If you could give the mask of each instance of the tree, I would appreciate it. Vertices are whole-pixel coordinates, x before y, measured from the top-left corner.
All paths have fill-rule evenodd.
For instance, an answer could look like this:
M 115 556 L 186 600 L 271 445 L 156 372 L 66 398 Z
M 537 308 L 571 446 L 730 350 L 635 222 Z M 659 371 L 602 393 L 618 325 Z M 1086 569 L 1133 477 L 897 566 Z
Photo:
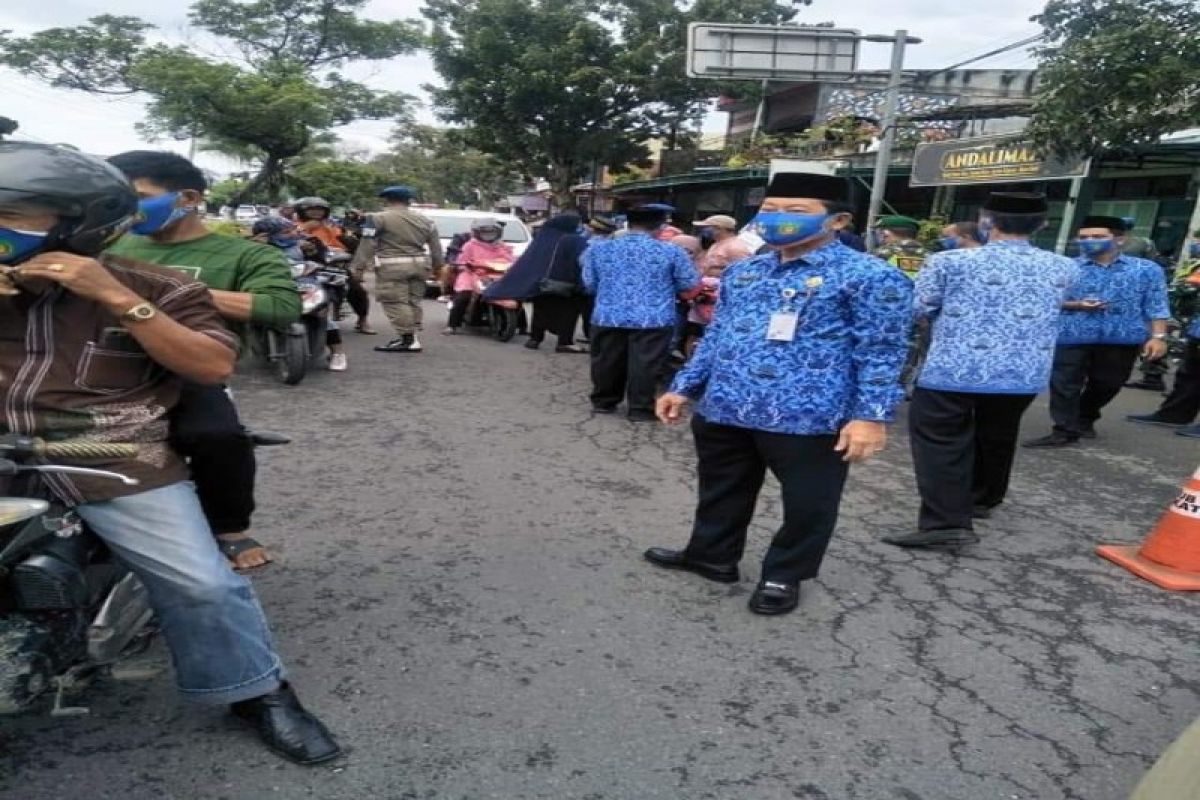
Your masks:
M 494 157 L 470 146 L 462 131 L 415 124 L 397 126 L 392 136 L 391 152 L 376 157 L 373 162 L 377 167 L 398 177 L 397 183 L 411 185 L 419 191 L 422 200 L 433 203 L 463 206 L 486 205 L 494 202 L 521 185 L 522 181 L 516 170 Z
M 335 206 L 372 209 L 379 205 L 378 192 L 382 187 L 405 182 L 402 176 L 393 174 L 373 164 L 350 160 L 312 161 L 297 167 L 291 177 L 290 184 L 297 195 L 320 196 Z
M 688 80 L 683 69 L 687 23 L 694 20 L 779 23 L 791 19 L 795 11 L 772 0 L 564 0 L 427 0 L 424 13 L 434 25 L 429 47 L 445 87 L 430 89 L 439 113 L 445 120 L 464 125 L 463 140 L 525 174 L 548 178 L 560 202 L 570 202 L 569 188 L 598 165 L 618 169 L 647 160 L 646 142 L 655 137 L 679 137 L 703 112 L 707 99 L 718 91 L 717 85 Z
M 231 203 L 256 194 L 277 197 L 285 183 L 287 162 L 308 148 L 316 135 L 358 119 L 379 119 L 403 115 L 413 99 L 403 94 L 377 91 L 343 77 L 337 70 L 353 61 L 386 59 L 414 50 L 423 39 L 419 24 L 409 21 L 385 22 L 363 19 L 360 13 L 369 0 L 196 0 L 191 7 L 191 24 L 229 43 L 239 54 L 238 59 L 220 60 L 201 56 L 186 47 L 149 43 L 146 35 L 153 27 L 133 17 L 101 15 L 76 28 L 49 28 L 26 37 L 0 40 L 0 63 L 54 85 L 100 94 L 142 93 L 149 98 L 148 114 L 140 129 L 150 137 L 200 138 L 216 145 L 255 154 L 261 168 Z
M 1039 82 L 1029 134 L 1035 144 L 1048 152 L 1093 154 L 1105 148 L 1131 146 L 1153 142 L 1167 133 L 1196 125 L 1200 117 L 1200 10 L 1194 0 L 1050 0 L 1044 11 L 1033 19 L 1044 27 L 1044 45 L 1037 50 Z
M 4 116 L 0 116 L 0 141 L 14 133 L 19 127 L 17 121 Z

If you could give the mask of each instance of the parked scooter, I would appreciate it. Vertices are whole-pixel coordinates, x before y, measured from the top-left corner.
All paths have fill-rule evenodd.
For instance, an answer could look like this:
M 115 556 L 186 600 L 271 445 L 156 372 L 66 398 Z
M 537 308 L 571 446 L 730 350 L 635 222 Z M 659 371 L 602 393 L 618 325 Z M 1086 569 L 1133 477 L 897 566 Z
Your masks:
M 137 446 L 86 442 L 48 443 L 28 436 L 0 435 L 0 476 L 12 477 L 15 496 L 0 498 L 0 715 L 17 713 L 30 707 L 41 695 L 55 691 L 53 715 L 86 714 L 88 709 L 64 705 L 65 697 L 103 670 L 145 650 L 153 636 L 152 611 L 146 590 L 139 580 L 116 560 L 76 513 L 56 503 L 24 497 L 35 494 L 38 473 L 88 475 L 136 485 L 137 480 L 117 473 L 43 462 L 48 459 L 76 461 L 137 457 Z

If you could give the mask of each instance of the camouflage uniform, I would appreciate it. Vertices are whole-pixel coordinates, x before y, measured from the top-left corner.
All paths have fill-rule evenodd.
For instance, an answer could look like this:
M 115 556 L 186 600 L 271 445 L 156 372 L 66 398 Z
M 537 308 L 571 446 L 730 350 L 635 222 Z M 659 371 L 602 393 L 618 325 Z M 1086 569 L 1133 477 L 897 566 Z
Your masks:
M 362 243 L 356 253 L 352 269 L 359 273 L 375 259 L 377 264 L 376 297 L 399 337 L 412 336 L 423 320 L 421 302 L 424 296 L 426 279 L 431 271 L 442 268 L 443 257 L 437 230 L 432 220 L 409 208 L 395 207 L 368 216 L 363 228 Z

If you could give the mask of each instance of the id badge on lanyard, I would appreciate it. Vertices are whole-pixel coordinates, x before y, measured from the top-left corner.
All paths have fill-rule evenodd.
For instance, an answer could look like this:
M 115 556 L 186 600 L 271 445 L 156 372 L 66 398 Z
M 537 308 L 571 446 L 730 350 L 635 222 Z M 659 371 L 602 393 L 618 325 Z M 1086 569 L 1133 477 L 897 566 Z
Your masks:
M 796 289 L 789 287 L 782 290 L 781 294 L 784 302 L 784 308 L 774 313 L 770 317 L 766 340 L 777 342 L 794 342 L 800 319 L 800 314 L 795 308 L 795 300 L 798 294 Z M 805 306 L 810 301 L 814 293 L 823 283 L 823 279 L 819 277 L 811 277 L 805 283 L 807 290 L 805 297 Z

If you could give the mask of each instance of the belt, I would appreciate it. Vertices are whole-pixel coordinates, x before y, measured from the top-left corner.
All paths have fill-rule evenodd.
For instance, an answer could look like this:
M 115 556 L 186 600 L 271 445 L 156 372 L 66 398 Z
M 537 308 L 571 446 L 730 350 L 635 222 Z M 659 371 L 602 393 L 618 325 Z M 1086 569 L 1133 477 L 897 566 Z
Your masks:
M 428 255 L 415 255 L 413 256 L 395 256 L 379 257 L 378 260 L 380 264 L 400 262 L 423 261 L 429 260 Z

